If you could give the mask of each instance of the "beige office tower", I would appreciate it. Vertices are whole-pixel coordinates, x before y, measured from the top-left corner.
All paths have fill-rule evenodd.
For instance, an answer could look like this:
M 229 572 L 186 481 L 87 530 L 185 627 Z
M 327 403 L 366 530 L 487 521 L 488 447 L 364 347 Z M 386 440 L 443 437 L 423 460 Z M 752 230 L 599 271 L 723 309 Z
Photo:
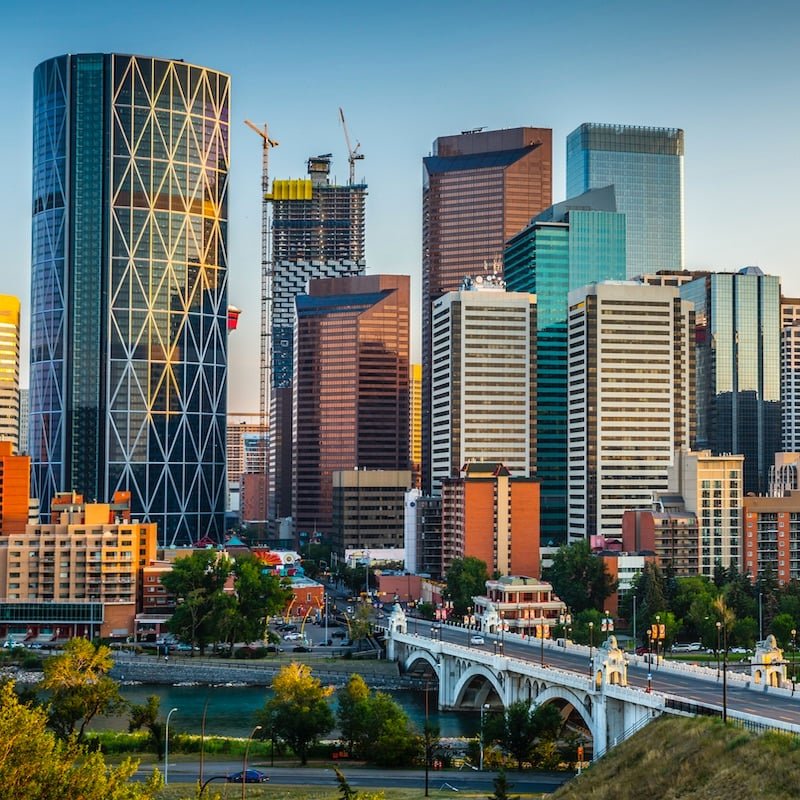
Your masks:
M 674 462 L 676 450 L 689 446 L 693 439 L 694 401 L 694 315 L 691 304 L 681 299 L 677 288 L 648 285 L 624 281 L 592 284 L 569 293 L 568 474 L 568 533 L 571 540 L 589 538 L 594 535 L 620 536 L 623 510 L 651 505 L 654 494 L 668 490 L 668 473 Z
M 11 441 L 14 452 L 18 452 L 20 412 L 19 405 L 19 369 L 20 347 L 20 302 L 18 298 L 10 295 L 0 295 L 0 440 Z

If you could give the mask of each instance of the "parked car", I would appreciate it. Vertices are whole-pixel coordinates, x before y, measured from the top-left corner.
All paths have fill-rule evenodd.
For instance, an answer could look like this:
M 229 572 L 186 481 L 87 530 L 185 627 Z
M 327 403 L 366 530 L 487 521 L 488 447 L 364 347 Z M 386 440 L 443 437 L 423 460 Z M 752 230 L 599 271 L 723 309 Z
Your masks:
M 174 646 L 174 650 L 181 652 L 185 652 L 198 651 L 201 649 L 197 646 L 193 646 L 187 643 L 180 643 Z
M 227 782 L 232 783 L 265 783 L 269 781 L 269 778 L 267 774 L 257 769 L 247 769 L 246 771 L 234 773 L 227 776 Z
M 331 637 L 334 638 L 345 639 L 346 637 L 346 633 L 342 630 L 335 630 L 331 633 Z
M 293 652 L 300 653 L 308 653 L 312 652 L 312 648 L 307 645 L 298 645 L 293 648 Z
M 273 644 L 269 644 L 271 645 L 267 645 L 265 649 L 268 654 L 276 654 L 284 652 L 284 648 L 280 646 Z
M 747 654 L 752 652 L 752 651 L 743 647 L 738 646 L 732 647 L 728 651 L 732 654 Z
M 475 634 L 470 637 L 470 645 L 485 645 L 485 640 L 483 636 Z
M 670 651 L 675 653 L 688 652 L 699 652 L 703 649 L 702 644 L 698 642 L 692 643 L 674 643 Z
M 649 652 L 649 650 L 648 646 L 644 645 L 642 646 L 638 646 L 635 650 L 635 654 L 640 656 L 645 655 Z
M 298 632 L 291 632 L 284 634 L 283 639 L 286 641 L 291 641 L 301 639 L 302 635 Z

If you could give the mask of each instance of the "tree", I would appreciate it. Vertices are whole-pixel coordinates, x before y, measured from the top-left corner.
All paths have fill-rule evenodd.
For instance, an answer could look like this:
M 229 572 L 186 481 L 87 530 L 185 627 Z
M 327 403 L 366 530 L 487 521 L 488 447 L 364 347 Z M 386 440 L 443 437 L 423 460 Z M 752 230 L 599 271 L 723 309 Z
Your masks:
M 337 692 L 337 722 L 342 737 L 353 755 L 382 766 L 400 766 L 412 763 L 420 754 L 422 742 L 412 728 L 409 718 L 400 706 L 387 693 L 370 690 L 359 674 L 353 674 L 348 681 L 347 685 Z
M 161 582 L 177 601 L 176 608 L 168 624 L 169 630 L 187 643 L 199 646 L 202 653 L 208 644 L 215 640 L 217 632 L 217 614 L 224 605 L 219 596 L 231 571 L 231 563 L 214 550 L 201 550 L 176 560 L 171 571 L 162 577 Z
M 103 645 L 96 646 L 84 638 L 72 638 L 65 646 L 63 653 L 46 659 L 43 668 L 44 676 L 38 687 L 49 693 L 49 725 L 60 737 L 67 738 L 77 731 L 77 741 L 82 742 L 86 727 L 96 715 L 116 714 L 123 706 L 118 685 L 108 674 L 113 666 L 111 650 Z
M 151 800 L 156 797 L 161 783 L 158 773 L 144 783 L 131 780 L 139 764 L 127 759 L 115 768 L 107 766 L 100 752 L 88 752 L 73 739 L 60 740 L 46 728 L 47 716 L 45 709 L 21 704 L 12 682 L 5 682 L 0 689 L 0 800 L 49 800 L 53 798 L 79 798 L 83 800 Z
M 529 760 L 536 744 L 541 740 L 546 741 L 555 739 L 561 731 L 562 723 L 560 712 L 555 706 L 548 704 L 534 708 L 527 701 L 518 701 L 507 706 L 502 715 L 489 718 L 484 731 L 485 740 L 496 742 L 516 760 L 518 768 L 521 772 L 525 761 Z
M 616 582 L 611 578 L 603 561 L 592 554 L 587 540 L 560 547 L 553 559 L 553 563 L 546 573 L 546 579 L 552 583 L 555 593 L 574 613 L 590 609 L 602 610 L 606 599 L 616 590 Z
M 383 791 L 377 792 L 358 792 L 351 787 L 345 776 L 338 767 L 334 766 L 334 770 L 338 785 L 338 790 L 340 794 L 341 800 L 384 800 L 385 795 Z
M 488 800 L 520 800 L 519 796 L 510 797 L 509 792 L 514 786 L 508 783 L 505 770 L 501 768 L 493 780 L 494 790 L 493 794 L 489 796 Z
M 334 715 L 327 701 L 333 692 L 333 687 L 323 687 L 318 679 L 312 677 L 310 668 L 305 664 L 291 663 L 279 671 L 272 682 L 273 695 L 259 715 L 259 721 L 263 728 L 288 744 L 305 766 L 310 747 L 334 727 Z
M 790 615 L 781 613 L 777 615 L 772 619 L 770 627 L 771 632 L 775 637 L 780 647 L 787 648 L 792 642 L 791 630 L 796 630 L 797 626 L 794 618 Z
M 472 556 L 454 559 L 446 576 L 447 589 L 446 590 L 448 599 L 453 602 L 453 614 L 459 617 L 465 615 L 474 604 L 473 597 L 484 595 L 486 591 L 486 582 L 489 578 L 486 563 Z
M 156 754 L 160 759 L 164 754 L 164 742 L 165 724 L 159 719 L 160 711 L 160 698 L 156 695 L 151 695 L 146 698 L 145 704 L 133 704 L 131 708 L 128 731 L 133 732 L 145 728 L 150 735 L 150 741 Z

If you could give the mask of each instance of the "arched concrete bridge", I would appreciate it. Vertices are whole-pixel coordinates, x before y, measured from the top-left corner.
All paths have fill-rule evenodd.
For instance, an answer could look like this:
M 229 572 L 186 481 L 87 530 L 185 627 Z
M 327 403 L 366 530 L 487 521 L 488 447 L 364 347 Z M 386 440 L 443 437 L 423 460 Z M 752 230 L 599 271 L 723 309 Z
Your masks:
M 591 674 L 582 675 L 516 658 L 495 654 L 453 643 L 407 633 L 405 614 L 398 609 L 391 614 L 387 628 L 387 658 L 400 662 L 402 672 L 418 672 L 431 679 L 431 686 L 438 685 L 438 705 L 440 709 L 460 709 L 505 708 L 517 701 L 527 701 L 536 706 L 552 703 L 560 708 L 562 716 L 591 737 L 595 756 L 603 753 L 662 713 L 664 706 L 664 697 L 627 686 L 627 663 L 613 636 L 597 650 Z

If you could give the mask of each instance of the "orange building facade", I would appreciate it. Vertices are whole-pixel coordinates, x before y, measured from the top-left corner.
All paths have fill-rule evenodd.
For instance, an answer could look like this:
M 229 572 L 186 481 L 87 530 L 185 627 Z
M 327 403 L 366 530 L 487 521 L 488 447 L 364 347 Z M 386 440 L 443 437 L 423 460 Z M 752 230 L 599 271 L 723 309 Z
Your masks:
M 442 575 L 446 573 L 455 558 L 474 557 L 485 562 L 489 573 L 540 576 L 540 484 L 535 478 L 512 477 L 507 468 L 501 464 L 467 464 L 462 477 L 442 481 Z
M 12 441 L 0 441 L 0 534 L 5 535 L 23 533 L 28 522 L 29 506 L 30 458 L 26 455 L 14 455 Z
M 766 497 L 748 496 L 744 498 L 744 548 L 743 571 L 749 574 L 753 582 L 767 571 L 772 572 L 780 585 L 794 579 L 800 579 L 800 492 L 793 491 L 782 497 Z

